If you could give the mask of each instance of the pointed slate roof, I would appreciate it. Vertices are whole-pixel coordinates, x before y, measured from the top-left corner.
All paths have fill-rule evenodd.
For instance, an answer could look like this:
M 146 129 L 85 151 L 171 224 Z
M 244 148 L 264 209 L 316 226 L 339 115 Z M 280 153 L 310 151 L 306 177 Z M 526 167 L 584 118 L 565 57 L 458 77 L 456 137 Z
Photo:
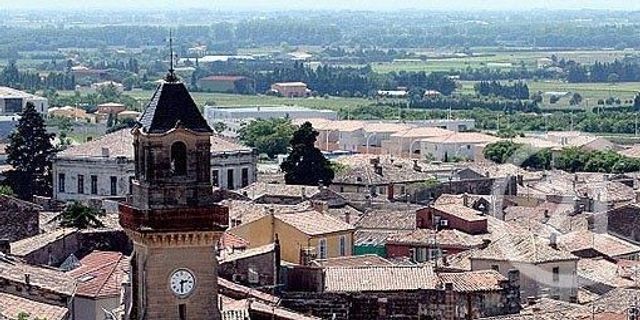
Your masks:
M 185 128 L 194 131 L 211 133 L 213 132 L 199 110 L 184 84 L 177 81 L 165 81 L 159 84 L 159 85 L 139 120 L 142 130 L 149 133 L 163 133 L 175 128 L 178 121 Z

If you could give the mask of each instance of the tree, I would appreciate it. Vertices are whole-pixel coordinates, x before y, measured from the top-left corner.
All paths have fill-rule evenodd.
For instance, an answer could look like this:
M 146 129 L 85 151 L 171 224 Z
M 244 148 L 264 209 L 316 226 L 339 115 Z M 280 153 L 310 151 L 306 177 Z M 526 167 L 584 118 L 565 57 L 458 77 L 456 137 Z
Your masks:
M 213 124 L 213 129 L 219 134 L 220 134 L 225 131 L 228 127 L 224 122 L 220 121 L 217 122 Z
M 259 119 L 252 121 L 240 129 L 239 136 L 240 140 L 247 145 L 253 147 L 260 153 L 266 153 L 269 157 L 273 157 L 278 154 L 283 154 L 287 153 L 287 147 L 295 131 L 295 127 L 289 119 Z
M 576 105 L 580 105 L 583 99 L 581 95 L 578 93 L 574 93 L 571 98 L 569 102 L 572 106 Z
M 500 164 L 505 163 L 508 159 L 512 157 L 516 151 L 521 145 L 515 143 L 509 140 L 504 140 L 486 146 L 483 151 L 485 158 Z
M 287 184 L 306 185 L 318 185 L 320 182 L 326 185 L 330 184 L 334 177 L 334 172 L 330 162 L 324 156 L 319 149 L 314 146 L 318 135 L 317 131 L 313 129 L 311 123 L 305 122 L 293 135 L 290 143 L 291 147 L 291 152 L 285 161 L 281 164 L 281 168 L 285 173 L 285 181 Z
M 7 162 L 13 166 L 13 170 L 8 173 L 8 181 L 13 191 L 22 199 L 29 199 L 34 195 L 50 195 L 52 182 L 51 177 L 51 165 L 55 150 L 51 141 L 55 135 L 47 132 L 44 121 L 40 114 L 36 111 L 35 106 L 29 102 L 22 113 L 15 130 L 9 137 L 9 144 L 6 149 L 7 155 Z
M 93 208 L 85 206 L 78 202 L 72 202 L 66 209 L 56 216 L 55 215 L 54 220 L 59 221 L 60 225 L 64 227 L 71 227 L 80 229 L 95 228 L 100 228 L 105 226 L 99 218 L 105 215 L 103 211 Z

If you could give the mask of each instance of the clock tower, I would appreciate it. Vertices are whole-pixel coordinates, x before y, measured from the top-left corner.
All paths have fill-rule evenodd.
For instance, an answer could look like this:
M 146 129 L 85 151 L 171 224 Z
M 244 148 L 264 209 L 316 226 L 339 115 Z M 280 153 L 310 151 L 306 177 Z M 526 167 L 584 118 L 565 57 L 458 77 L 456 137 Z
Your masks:
M 132 181 L 132 191 L 126 202 L 120 204 L 120 223 L 134 244 L 134 250 L 131 260 L 131 305 L 127 311 L 129 318 L 141 320 L 150 319 L 182 320 L 187 319 L 220 319 L 217 289 L 217 261 L 214 247 L 228 224 L 228 209 L 214 203 L 210 174 L 210 138 L 213 132 L 200 112 L 187 90 L 170 69 L 168 75 L 158 87 L 132 132 L 134 144 L 135 177 Z

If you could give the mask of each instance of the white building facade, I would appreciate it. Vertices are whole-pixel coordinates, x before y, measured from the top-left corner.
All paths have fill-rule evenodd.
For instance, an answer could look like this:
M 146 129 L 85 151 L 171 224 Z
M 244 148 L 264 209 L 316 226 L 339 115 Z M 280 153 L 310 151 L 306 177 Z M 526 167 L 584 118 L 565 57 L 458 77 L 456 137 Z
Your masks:
M 33 103 L 37 111 L 45 116 L 46 116 L 48 108 L 48 99 L 11 88 L 7 87 L 0 87 L 0 114 L 5 115 L 14 115 L 23 111 L 23 110 L 29 102 Z
M 53 162 L 53 198 L 60 201 L 76 201 L 85 202 L 104 199 L 125 197 L 131 190 L 131 181 L 135 174 L 135 168 L 133 156 L 133 138 L 129 130 L 125 129 L 107 135 L 101 138 L 81 145 L 75 146 L 58 153 Z M 257 175 L 257 156 L 253 149 L 224 140 L 218 137 L 212 137 L 211 160 L 211 177 L 213 185 L 226 189 L 237 189 L 255 182 Z

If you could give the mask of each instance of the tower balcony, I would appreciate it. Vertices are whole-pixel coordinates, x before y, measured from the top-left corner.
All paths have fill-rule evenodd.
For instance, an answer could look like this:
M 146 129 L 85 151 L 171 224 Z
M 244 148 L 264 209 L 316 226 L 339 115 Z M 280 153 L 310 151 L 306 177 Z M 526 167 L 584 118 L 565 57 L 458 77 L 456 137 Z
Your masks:
M 125 229 L 131 230 L 143 233 L 164 232 L 203 231 L 223 231 L 227 229 L 228 225 L 228 207 L 213 204 L 209 207 L 169 209 L 159 209 L 141 210 L 132 206 L 128 203 L 119 203 L 119 209 L 120 213 L 119 218 L 120 225 Z

